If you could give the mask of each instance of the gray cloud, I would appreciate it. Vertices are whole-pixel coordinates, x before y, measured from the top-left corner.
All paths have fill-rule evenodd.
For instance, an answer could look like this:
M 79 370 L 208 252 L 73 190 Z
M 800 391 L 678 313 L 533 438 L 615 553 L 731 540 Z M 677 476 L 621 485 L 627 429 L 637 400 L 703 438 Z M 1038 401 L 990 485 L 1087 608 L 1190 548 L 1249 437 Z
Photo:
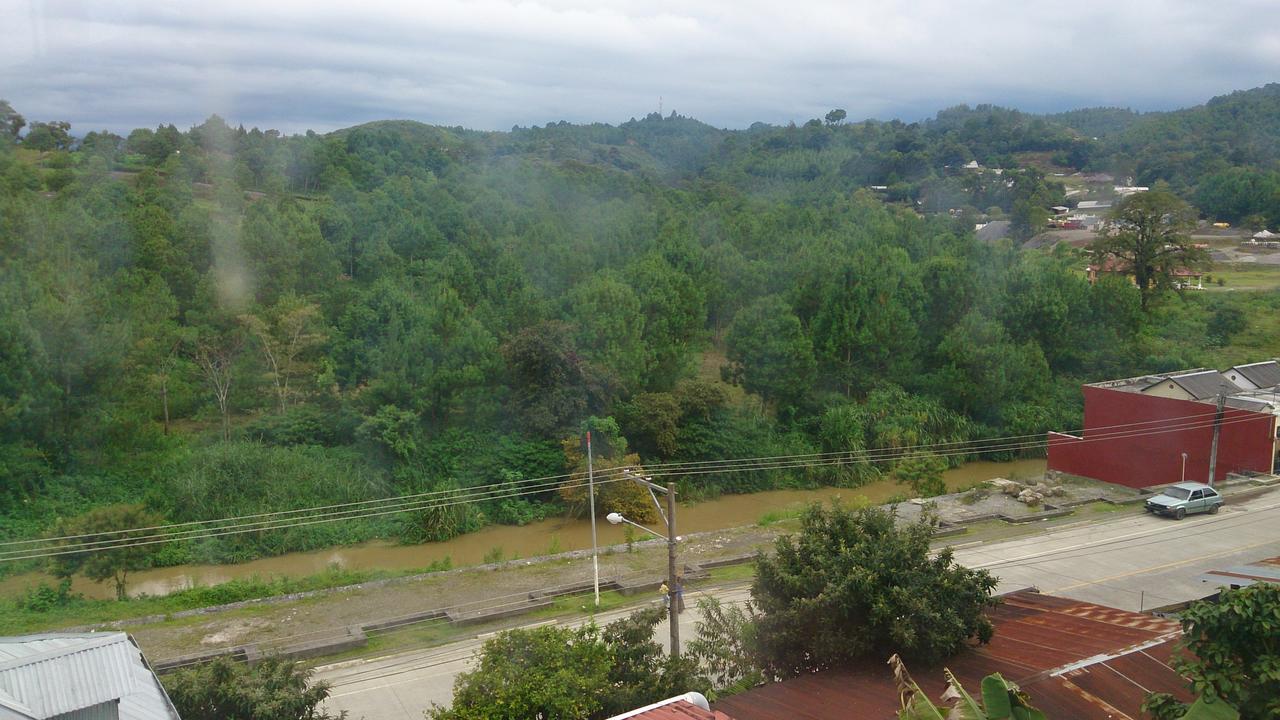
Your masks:
M 1201 0 L 1085 0 L 1075 3 L 917 0 L 911 3 L 805 0 L 799 2 L 634 0 L 431 0 L 421 3 L 228 0 L 202 7 L 190 2 L 71 2 L 0 0 L 0 94 L 31 119 L 67 119 L 80 132 L 98 128 L 121 130 L 170 122 L 186 127 L 217 111 L 233 122 L 291 131 L 332 129 L 374 119 L 401 117 L 488 130 L 560 120 L 617 122 L 664 106 L 720 126 L 743 127 L 753 122 L 803 121 L 838 106 L 860 117 L 917 119 L 952 104 L 989 102 L 1045 112 L 1095 104 L 1161 109 L 1197 104 L 1217 94 L 1280 80 L 1280 5 L 1271 0 L 1206 3 Z

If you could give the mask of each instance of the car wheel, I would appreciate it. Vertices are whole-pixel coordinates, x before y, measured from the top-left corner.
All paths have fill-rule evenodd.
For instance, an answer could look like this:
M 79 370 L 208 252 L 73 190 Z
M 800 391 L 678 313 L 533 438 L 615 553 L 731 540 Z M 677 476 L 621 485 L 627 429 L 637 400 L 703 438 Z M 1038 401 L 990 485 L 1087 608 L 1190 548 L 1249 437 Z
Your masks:
M 1184 519 L 1186 512 L 1185 508 L 1178 508 L 1174 515 L 1175 519 L 1180 520 Z
M 1209 512 L 1211 514 L 1217 514 L 1219 510 L 1220 506 L 1219 504 L 1215 504 L 1210 507 Z

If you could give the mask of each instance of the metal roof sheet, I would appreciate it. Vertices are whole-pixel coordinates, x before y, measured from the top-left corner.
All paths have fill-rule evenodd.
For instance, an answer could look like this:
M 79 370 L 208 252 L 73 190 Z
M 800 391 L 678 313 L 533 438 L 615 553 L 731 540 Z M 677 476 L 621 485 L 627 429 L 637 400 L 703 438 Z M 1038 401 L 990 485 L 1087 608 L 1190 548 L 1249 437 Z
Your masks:
M 0 706 L 41 719 L 85 709 L 118 700 L 120 720 L 179 720 L 179 716 L 137 647 L 126 633 L 51 634 L 22 637 L 0 638 Z
M 1166 380 L 1157 381 L 1153 386 L 1166 381 L 1175 383 L 1197 400 L 1212 398 L 1223 392 L 1234 393 L 1242 389 L 1222 373 L 1216 370 L 1206 370 L 1195 372 L 1168 376 Z
M 1167 666 L 1181 629 L 1175 621 L 1023 590 L 1004 597 L 1005 602 L 988 612 L 997 632 L 991 641 L 947 660 L 945 664 L 968 689 L 979 688 L 982 677 L 996 671 L 1025 688 L 1035 704 L 1050 717 L 1076 718 L 1081 720 L 1139 718 L 1144 688 L 1171 693 L 1184 700 L 1190 700 L 1184 680 Z M 850 717 L 891 720 L 898 715 L 898 694 L 888 666 L 878 661 L 805 676 L 754 689 L 718 702 L 713 707 L 741 720 L 844 720 Z M 944 691 L 942 667 L 912 667 L 913 678 L 932 699 Z
M 1258 388 L 1268 388 L 1280 385 L 1280 363 L 1275 360 L 1261 362 L 1235 366 L 1232 369 L 1247 379 Z
M 1235 566 L 1220 570 L 1212 570 L 1200 575 L 1199 579 L 1204 582 L 1211 583 L 1217 586 L 1238 587 L 1245 587 L 1260 582 L 1280 584 L 1280 557 L 1259 560 L 1251 563 Z

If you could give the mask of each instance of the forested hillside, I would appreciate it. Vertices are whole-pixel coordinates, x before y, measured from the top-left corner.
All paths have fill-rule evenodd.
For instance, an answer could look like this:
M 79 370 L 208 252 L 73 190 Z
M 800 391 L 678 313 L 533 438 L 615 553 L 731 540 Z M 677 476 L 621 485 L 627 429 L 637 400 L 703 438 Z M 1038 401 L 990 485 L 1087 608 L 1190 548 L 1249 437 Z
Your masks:
M 610 440 L 603 462 L 697 460 L 893 448 L 1078 427 L 1080 381 L 1216 362 L 1229 340 L 1206 329 L 1223 308 L 1255 303 L 1274 311 L 1277 296 L 1168 298 L 1144 314 L 1136 290 L 1122 279 L 1089 286 L 1075 251 L 1036 252 L 974 238 L 975 218 L 1008 216 L 1019 238 L 1034 233 L 1065 190 L 1045 168 L 1125 170 L 1243 216 L 1276 211 L 1277 85 L 1179 113 L 1106 119 L 1107 135 L 1094 141 L 1104 117 L 1039 117 L 989 106 L 951 108 L 926 123 L 845 122 L 841 112 L 800 126 L 724 131 L 672 113 L 609 126 L 558 123 L 495 134 L 396 121 L 299 136 L 229 127 L 218 117 L 185 131 L 171 126 L 73 137 L 63 123 L 33 123 L 19 142 L 20 116 L 0 102 L 0 526 L 0 537 L 33 537 L 63 518 L 109 503 L 139 502 L 170 523 L 558 475 L 582 462 L 574 441 L 589 426 Z M 492 522 L 520 523 L 563 510 L 572 499 L 551 492 L 524 499 L 167 546 L 158 562 L 223 561 L 378 537 L 431 540 Z M 688 495 L 824 483 L 854 485 L 890 467 L 851 465 L 837 468 L 707 475 L 683 481 Z M 958 171 L 969 161 L 1004 170 L 998 175 Z M 1266 339 L 1235 353 L 1276 353 Z

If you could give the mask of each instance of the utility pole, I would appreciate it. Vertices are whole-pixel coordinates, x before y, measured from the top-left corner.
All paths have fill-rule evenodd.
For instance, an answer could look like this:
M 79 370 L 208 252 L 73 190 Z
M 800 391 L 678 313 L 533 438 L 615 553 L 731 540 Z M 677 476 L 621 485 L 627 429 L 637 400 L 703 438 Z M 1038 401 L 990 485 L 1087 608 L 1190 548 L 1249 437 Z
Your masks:
M 668 587 L 673 593 L 676 589 L 677 575 L 676 524 L 675 520 L 676 498 L 676 492 L 674 483 L 666 483 L 668 557 L 669 583 Z M 669 603 L 669 614 L 671 657 L 678 657 L 680 653 L 680 642 L 678 618 L 679 609 L 676 605 L 683 600 L 682 587 L 679 595 L 672 597 Z
M 676 534 L 676 484 L 668 482 L 665 486 L 654 483 L 650 478 L 640 476 L 628 470 L 623 470 L 624 477 L 641 485 L 649 491 L 660 514 L 665 516 L 667 534 L 664 536 L 644 526 L 627 519 L 617 512 L 611 513 L 606 517 L 611 524 L 627 523 L 668 541 L 668 603 L 670 634 L 670 653 L 672 657 L 678 657 L 680 653 L 680 641 L 678 621 L 679 603 L 683 598 L 681 593 L 676 595 L 677 581 L 677 545 L 679 538 Z M 662 504 L 658 502 L 655 492 L 666 494 L 666 508 L 664 514 Z
M 594 584 L 594 603 L 597 608 L 600 604 L 599 573 L 596 519 L 594 497 L 593 460 L 591 437 L 591 433 L 587 430 L 586 437 L 588 464 L 589 490 L 589 511 L 591 520 L 592 552 Z
M 1213 486 L 1215 479 L 1217 457 L 1222 423 L 1224 412 L 1225 398 L 1225 394 L 1221 392 L 1217 395 L 1216 411 L 1214 423 L 1209 465 L 1208 485 Z

